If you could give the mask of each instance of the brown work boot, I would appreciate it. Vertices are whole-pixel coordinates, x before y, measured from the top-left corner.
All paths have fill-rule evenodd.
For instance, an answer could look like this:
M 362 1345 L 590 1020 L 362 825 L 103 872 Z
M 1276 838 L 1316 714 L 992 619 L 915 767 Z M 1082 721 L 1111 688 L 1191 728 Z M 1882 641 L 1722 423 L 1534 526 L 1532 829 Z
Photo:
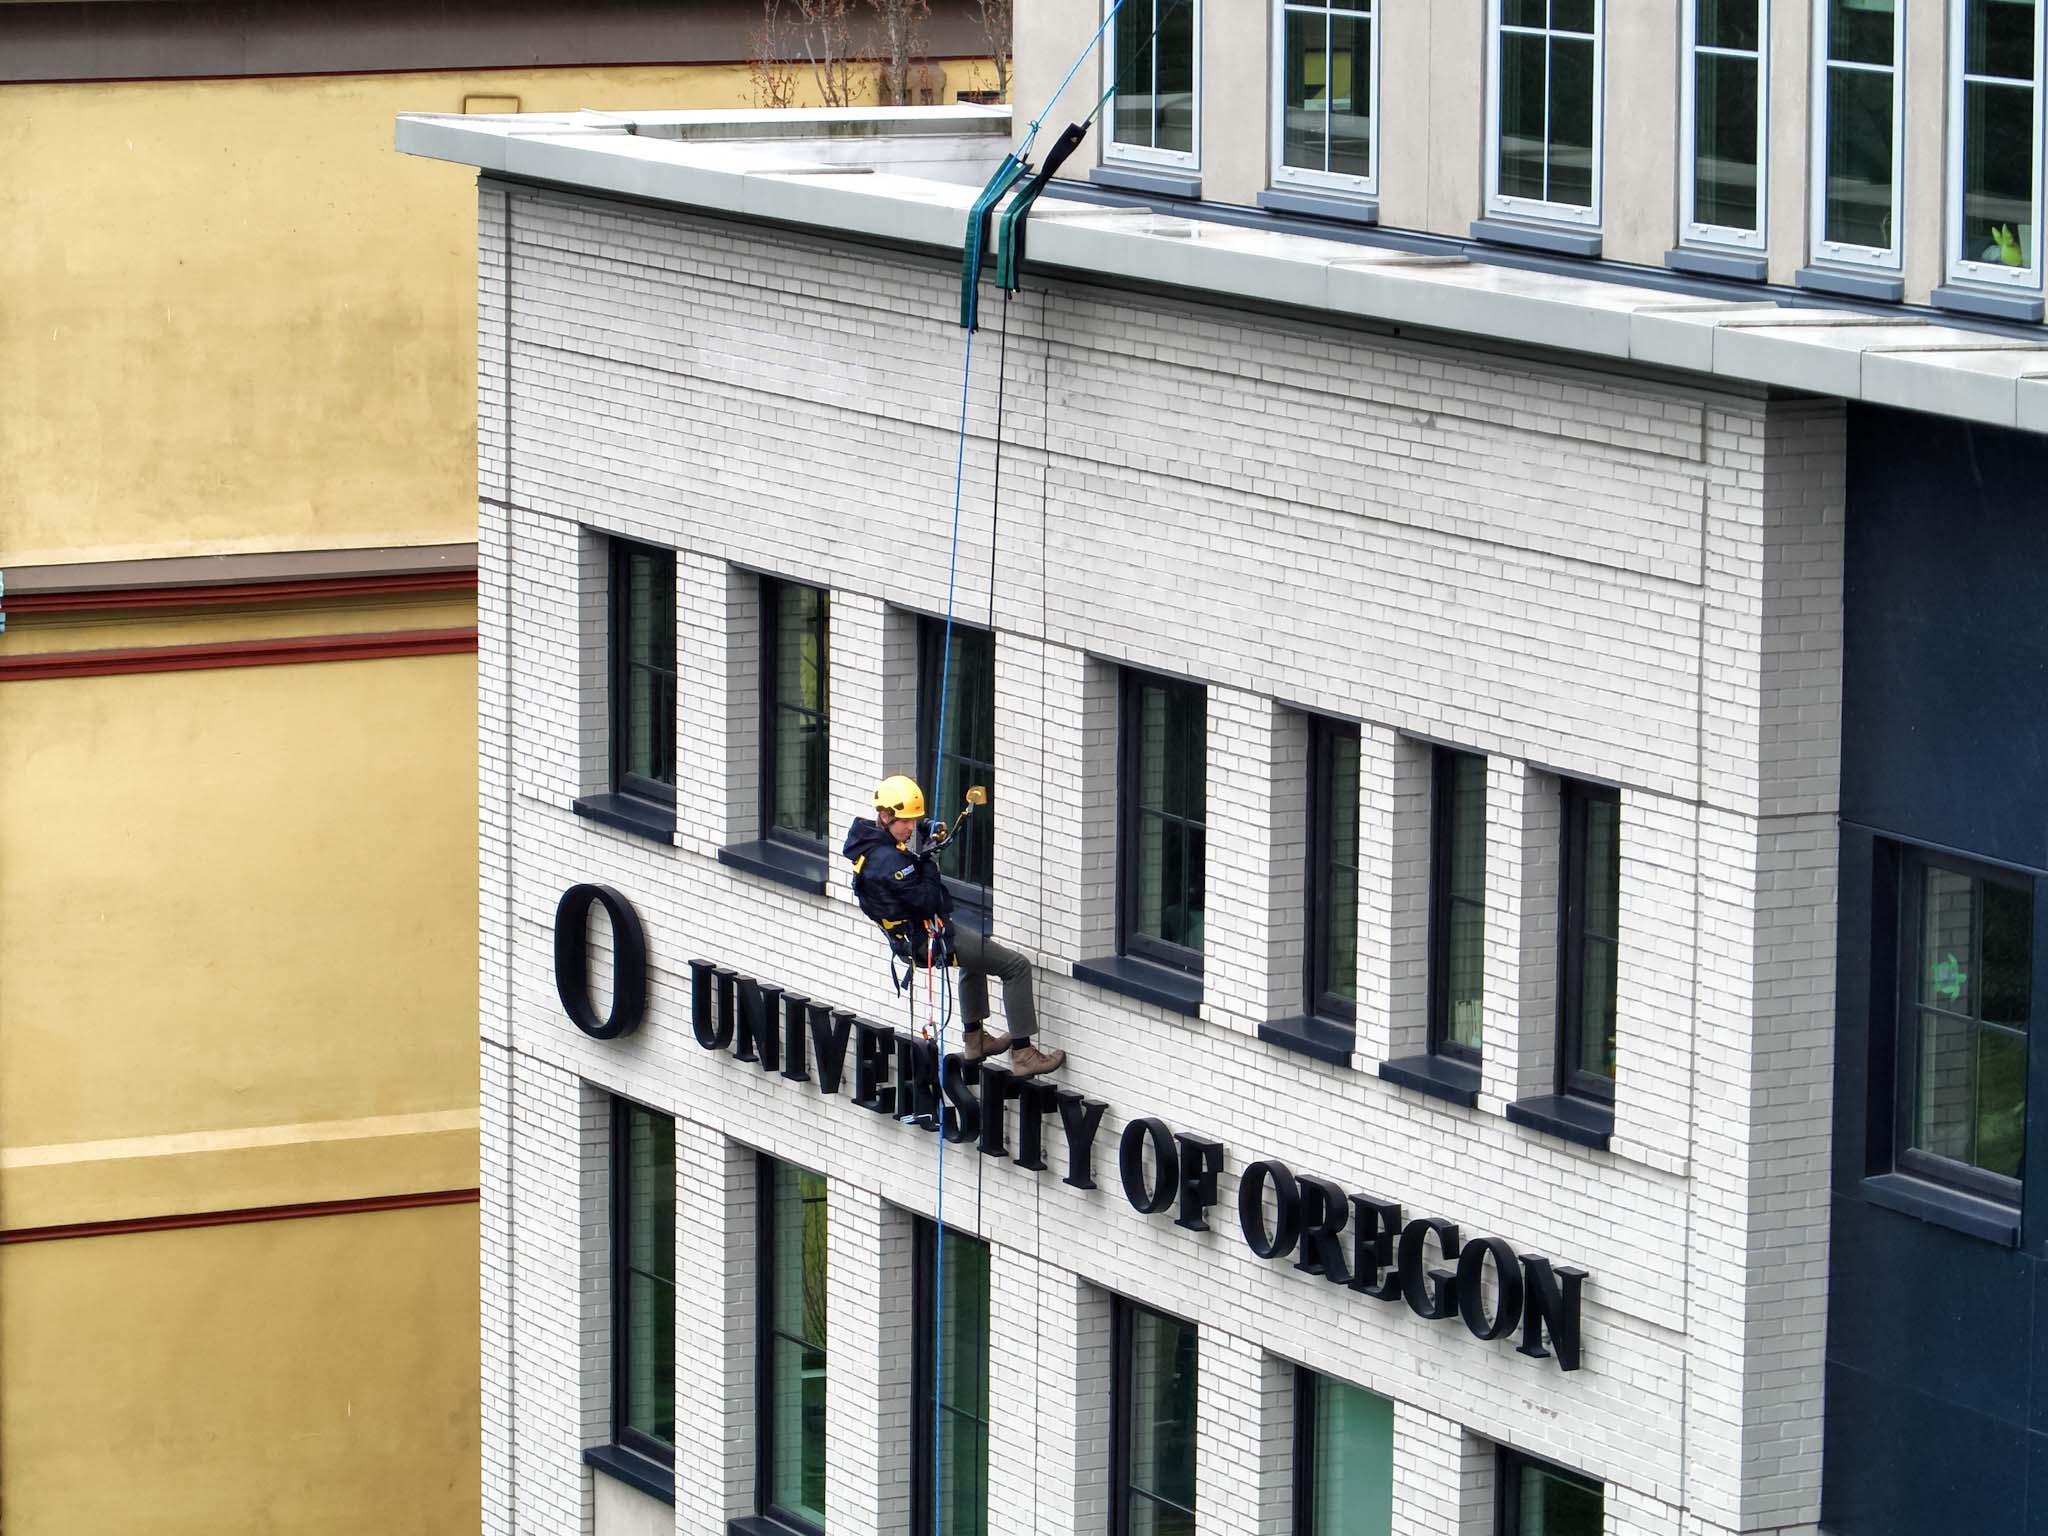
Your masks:
M 1021 1078 L 1035 1076 L 1053 1071 L 1062 1066 L 1065 1060 L 1064 1050 L 1041 1051 L 1027 1041 L 1012 1046 L 1010 1068 L 1014 1076 Z
M 988 1056 L 999 1054 L 1010 1049 L 1012 1045 L 1011 1037 L 1000 1033 L 994 1033 L 979 1025 L 967 1027 L 964 1033 L 962 1055 L 967 1062 L 977 1062 Z

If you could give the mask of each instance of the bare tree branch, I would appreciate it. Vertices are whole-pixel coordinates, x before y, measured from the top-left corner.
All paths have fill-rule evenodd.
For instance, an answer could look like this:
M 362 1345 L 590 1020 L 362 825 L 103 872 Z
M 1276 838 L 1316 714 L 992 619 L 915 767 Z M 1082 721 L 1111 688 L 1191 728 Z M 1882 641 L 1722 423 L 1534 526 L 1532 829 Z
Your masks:
M 1012 71 L 1013 0 L 977 0 L 978 15 L 996 74 L 997 99 L 1006 102 L 1011 98 Z
M 753 55 L 748 64 L 754 104 L 763 108 L 788 108 L 795 104 L 798 78 L 793 62 L 796 44 L 795 27 L 782 0 L 762 0 L 762 20 L 753 37 Z
M 912 102 L 911 75 L 914 62 L 926 52 L 923 23 L 929 16 L 929 0 L 866 0 L 877 19 L 881 31 L 879 97 L 883 105 L 906 105 Z

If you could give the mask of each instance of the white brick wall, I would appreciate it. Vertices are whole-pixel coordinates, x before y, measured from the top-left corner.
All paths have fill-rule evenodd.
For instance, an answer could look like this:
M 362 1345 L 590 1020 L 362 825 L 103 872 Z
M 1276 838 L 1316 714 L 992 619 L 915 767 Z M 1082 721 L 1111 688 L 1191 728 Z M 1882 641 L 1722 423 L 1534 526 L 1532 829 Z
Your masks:
M 1841 425 L 1835 412 L 1061 284 L 1010 306 L 996 609 L 997 930 L 1036 960 L 1045 1039 L 1072 1052 L 1063 1083 L 1108 1103 L 1092 1192 L 963 1149 L 947 1152 L 947 1221 L 991 1243 L 992 1528 L 1009 1536 L 1095 1536 L 1107 1519 L 1110 1293 L 1186 1316 L 1202 1329 L 1200 1517 L 1204 1531 L 1284 1530 L 1290 1362 L 1304 1362 L 1397 1402 L 1396 1530 L 1490 1530 L 1494 1442 L 1603 1478 L 1613 1533 L 1761 1531 L 1810 1523 L 1817 1509 L 1841 537 Z M 592 1103 L 614 1090 L 678 1116 L 678 1531 L 712 1533 L 753 1508 L 754 1149 L 826 1171 L 831 1181 L 830 1525 L 835 1536 L 904 1529 L 904 1211 L 932 1212 L 937 1152 L 932 1139 L 694 1045 L 686 962 L 698 955 L 892 1023 L 902 1014 L 837 864 L 820 898 L 720 866 L 717 848 L 756 835 L 758 571 L 831 588 L 832 844 L 915 732 L 910 613 L 943 611 L 960 361 L 956 273 L 941 261 L 486 183 L 479 214 L 485 1528 L 502 1533 L 583 1529 L 601 1295 L 591 1262 Z M 1234 1230 L 1237 1175 L 1263 1155 L 1587 1270 L 1585 1367 L 1573 1374 L 1254 1258 Z M 1204 1010 L 1190 1020 L 1077 983 L 1069 967 L 1114 945 L 1117 666 L 1192 676 L 1209 688 L 1210 853 Z M 591 551 L 613 532 L 678 549 L 680 824 L 672 847 L 574 817 L 594 764 Z M 1620 1066 L 1612 1150 L 1596 1153 L 1507 1122 L 1504 1102 L 1553 1087 L 1559 774 L 1620 784 L 1623 828 Z M 1421 1047 L 1425 973 L 1430 741 L 1489 754 L 1485 1073 L 1472 1111 L 1381 1081 L 1377 1062 Z M 1353 1066 L 1334 1069 L 1258 1041 L 1257 1026 L 1299 1005 L 1298 832 L 1305 708 L 1361 722 L 1360 1006 Z M 586 879 L 624 890 L 646 921 L 653 964 L 648 1023 L 625 1041 L 589 1041 L 563 1018 L 550 971 L 553 904 Z M 1136 1215 L 1115 1185 L 1115 1136 L 1138 1113 L 1223 1139 L 1230 1152 L 1209 1234 Z M 984 620 L 998 347 L 975 348 L 959 578 L 961 617 Z

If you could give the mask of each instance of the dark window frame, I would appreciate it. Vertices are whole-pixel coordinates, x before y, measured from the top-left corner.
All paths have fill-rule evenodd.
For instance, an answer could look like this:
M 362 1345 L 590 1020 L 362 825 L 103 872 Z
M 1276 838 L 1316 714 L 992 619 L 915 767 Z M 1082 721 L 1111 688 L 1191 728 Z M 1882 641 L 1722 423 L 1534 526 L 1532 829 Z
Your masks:
M 761 839 L 813 852 L 825 849 L 829 812 L 830 734 L 830 590 L 808 583 L 766 576 L 760 577 L 761 619 L 760 642 L 760 730 L 758 790 Z M 817 835 L 778 825 L 776 818 L 776 749 L 785 710 L 815 719 L 827 739 L 826 783 L 818 787 L 820 819 Z M 781 597 L 790 589 L 804 589 L 823 597 L 815 623 L 821 660 L 821 709 L 782 701 L 779 686 Z
M 1137 794 L 1141 700 L 1143 689 L 1149 686 L 1192 691 L 1201 700 L 1203 717 L 1206 722 L 1207 686 L 1126 666 L 1120 672 L 1118 710 L 1117 815 L 1117 926 L 1119 954 L 1199 977 L 1203 972 L 1203 950 L 1175 944 L 1139 931 L 1137 924 L 1140 874 L 1138 853 L 1142 815 Z M 1184 828 L 1198 825 L 1204 835 L 1204 899 L 1206 903 L 1206 833 L 1207 827 L 1206 730 L 1203 755 L 1204 811 L 1200 824 L 1183 817 L 1170 818 Z
M 630 560 L 637 555 L 650 556 L 667 566 L 671 617 L 675 618 L 676 551 L 614 536 L 607 540 L 607 669 L 608 703 L 607 714 L 609 781 L 613 793 L 650 802 L 672 813 L 677 801 L 676 785 L 627 771 L 625 764 L 630 671 L 638 665 L 659 675 L 665 671 L 675 698 L 680 699 L 679 661 L 669 669 L 630 660 L 628 641 L 631 619 Z M 674 718 L 670 718 L 670 774 L 674 777 L 679 746 Z M 676 635 L 669 636 L 673 655 Z
M 1913 844 L 1892 842 L 1890 905 L 1895 915 L 1890 954 L 1874 953 L 1873 962 L 1887 965 L 1890 975 L 1878 972 L 1879 995 L 1889 998 L 1892 1018 L 1875 1032 L 1889 1044 L 1889 1164 L 1897 1172 L 2017 1210 L 2024 1195 L 2024 1177 L 2012 1178 L 1909 1145 L 1912 1132 L 1912 1098 L 1918 1081 L 1908 1031 L 1917 1043 L 1919 1002 L 1914 984 L 1920 962 L 1920 933 L 1924 882 L 1920 876 L 1928 868 L 2021 892 L 2033 903 L 2036 883 L 2024 872 Z M 1973 965 L 1982 969 L 1983 901 L 1978 900 L 1973 920 Z M 2031 1059 L 2031 986 L 2028 1026 L 2023 1032 Z M 1972 1021 L 1980 1031 L 1985 1025 L 1980 1018 Z M 2022 1105 L 2023 1139 L 2027 1111 Z M 2033 929 L 2029 927 L 2030 965 Z
M 764 1153 L 756 1154 L 757 1285 L 756 1289 L 755 1428 L 756 1507 L 761 1519 L 802 1536 L 824 1536 L 824 1526 L 774 1502 L 774 1343 L 779 1334 L 774 1324 L 775 1290 L 774 1176 L 779 1164 L 801 1174 L 811 1171 Z M 825 1351 L 829 1378 L 830 1342 L 828 1335 Z
M 914 1216 L 913 1291 L 913 1368 L 911 1483 L 912 1514 L 910 1528 L 914 1536 L 925 1536 L 933 1530 L 933 1458 L 937 1448 L 933 1442 L 934 1315 L 933 1304 L 937 1276 L 934 1261 L 934 1247 L 939 1229 L 933 1221 Z M 986 1530 L 987 1457 L 993 1453 L 992 1404 L 991 1415 L 980 1420 L 984 1443 L 983 1525 Z M 947 1229 L 952 1237 L 988 1248 L 987 1242 L 955 1228 Z M 993 1279 L 985 1300 L 991 1333 L 993 1324 Z M 989 1368 L 984 1362 L 985 1380 Z
M 1533 1469 L 1596 1489 L 1601 1499 L 1604 1518 L 1605 1486 L 1603 1481 L 1548 1461 L 1522 1453 L 1504 1445 L 1497 1445 L 1496 1450 L 1495 1473 L 1495 1536 L 1541 1536 L 1522 1530 L 1518 1494 L 1521 1471 Z
M 1329 989 L 1333 942 L 1330 924 L 1335 914 L 1335 876 L 1340 864 L 1332 845 L 1335 813 L 1336 746 L 1347 736 L 1357 749 L 1362 733 L 1356 723 L 1313 714 L 1309 718 L 1309 738 L 1306 896 L 1303 986 L 1305 1014 L 1355 1028 L 1357 1011 L 1355 1001 Z M 1350 868 L 1356 890 L 1360 875 L 1357 812 L 1354 806 Z M 1353 989 L 1357 986 L 1354 966 Z
M 610 1113 L 610 1226 L 612 1327 L 611 1332 L 611 1442 L 621 1450 L 672 1471 L 675 1463 L 675 1446 L 627 1425 L 627 1322 L 631 1315 L 629 1298 L 630 1198 L 627 1175 L 630 1169 L 629 1117 L 634 1111 L 670 1119 L 674 1118 L 629 1099 L 613 1096 Z M 668 1280 L 672 1312 L 678 1283 L 672 1275 Z
M 1432 750 L 1432 776 L 1427 951 L 1428 998 L 1427 1053 L 1477 1067 L 1483 1061 L 1483 1044 L 1475 1049 L 1450 1037 L 1450 967 L 1451 911 L 1456 904 L 1477 905 L 1483 915 L 1485 902 L 1455 895 L 1451 888 L 1451 864 L 1454 836 L 1455 774 L 1461 760 L 1476 760 L 1484 770 L 1485 756 L 1443 746 Z M 1482 817 L 1481 835 L 1483 843 L 1487 830 Z M 1485 949 L 1482 926 L 1482 965 Z
M 1112 1307 L 1112 1388 L 1111 1503 L 1109 1536 L 1132 1536 L 1132 1497 L 1144 1497 L 1158 1505 L 1186 1513 L 1192 1522 L 1197 1513 L 1148 1490 L 1134 1490 L 1131 1480 L 1132 1375 L 1137 1315 L 1142 1311 L 1196 1333 L 1197 1385 L 1197 1410 L 1199 1414 L 1199 1328 L 1195 1323 L 1122 1296 L 1115 1296 Z
M 1617 817 L 1616 858 L 1620 860 L 1619 791 L 1615 788 L 1576 779 L 1562 779 L 1560 794 L 1561 830 L 1558 987 L 1559 1001 L 1556 1032 L 1558 1092 L 1612 1106 L 1615 1096 L 1615 1079 L 1586 1071 L 1578 1065 L 1582 1045 L 1585 941 L 1589 936 L 1614 944 L 1616 957 L 1616 1005 L 1618 1010 L 1619 952 L 1619 912 L 1615 935 L 1589 935 L 1585 928 L 1589 807 L 1595 803 L 1615 804 Z
M 979 636 L 988 642 L 988 717 L 991 723 L 990 755 L 987 761 L 946 751 L 944 759 L 973 769 L 966 782 L 990 788 L 990 804 L 977 811 L 956 851 L 950 847 L 941 855 L 941 872 L 958 901 L 978 910 L 987 908 L 992 900 L 995 775 L 993 728 L 995 693 L 995 636 L 989 629 L 953 621 L 953 669 L 958 691 L 965 692 L 960 665 L 963 635 Z M 920 781 L 940 759 L 938 749 L 938 703 L 945 648 L 945 620 L 921 616 L 918 621 L 917 772 L 912 775 Z M 976 849 L 987 849 L 991 879 L 985 883 L 959 872 L 969 867 L 969 855 Z M 942 763 L 940 777 L 931 784 L 930 813 L 943 821 L 958 815 L 960 805 L 941 805 L 937 800 L 944 780 Z

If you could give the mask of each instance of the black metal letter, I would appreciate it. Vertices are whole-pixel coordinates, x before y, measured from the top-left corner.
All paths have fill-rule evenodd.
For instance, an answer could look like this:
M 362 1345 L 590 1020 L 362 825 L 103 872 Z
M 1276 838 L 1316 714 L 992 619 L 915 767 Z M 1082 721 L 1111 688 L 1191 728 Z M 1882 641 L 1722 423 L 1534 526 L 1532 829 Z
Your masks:
M 1207 1231 L 1206 1211 L 1215 1204 L 1218 1197 L 1218 1180 L 1224 1161 L 1224 1147 L 1221 1141 L 1180 1133 L 1175 1138 L 1178 1144 L 1178 1180 L 1180 1208 L 1175 1224 L 1191 1231 Z
M 1459 1311 L 1469 1331 L 1478 1339 L 1489 1341 L 1503 1337 L 1514 1329 L 1522 1313 L 1524 1286 L 1514 1251 L 1505 1240 L 1493 1236 L 1469 1240 L 1457 1258 L 1456 1287 Z M 1484 1308 L 1483 1279 L 1488 1256 L 1493 1257 L 1497 1280 L 1497 1305 L 1495 1315 L 1489 1319 Z
M 1240 1225 L 1248 1245 L 1259 1258 L 1268 1259 L 1284 1257 L 1293 1249 L 1299 1231 L 1298 1186 L 1295 1177 L 1283 1163 L 1264 1159 L 1249 1165 L 1241 1176 L 1239 1192 Z M 1272 1182 L 1277 1211 L 1274 1229 L 1269 1233 L 1266 1227 L 1263 1203 L 1264 1184 Z
M 999 1157 L 1008 1156 L 1006 1103 L 1017 1096 L 1018 1083 L 1012 1072 L 984 1061 L 980 1066 L 980 1098 L 981 1120 L 979 1150 L 983 1155 Z
M 810 1080 L 806 1065 L 805 1019 L 810 1000 L 798 994 L 785 994 L 783 1000 L 784 1009 L 781 1076 L 787 1080 L 805 1082 Z
M 1456 1304 L 1456 1284 L 1454 1271 L 1436 1268 L 1425 1270 L 1424 1245 L 1431 1233 L 1437 1235 L 1442 1253 L 1448 1258 L 1458 1252 L 1460 1244 L 1458 1228 L 1455 1224 L 1436 1218 L 1419 1218 L 1409 1222 L 1402 1230 L 1399 1246 L 1399 1268 L 1402 1291 L 1412 1311 L 1426 1320 L 1440 1320 L 1450 1315 Z
M 1573 1267 L 1556 1267 L 1545 1256 L 1522 1254 L 1520 1260 L 1526 1287 L 1522 1317 L 1523 1339 L 1516 1352 L 1538 1358 L 1549 1355 L 1542 1338 L 1547 1331 L 1563 1372 L 1580 1368 L 1581 1346 L 1580 1292 L 1587 1272 Z
M 1092 1175 L 1093 1146 L 1102 1119 L 1108 1106 L 1103 1102 L 1086 1100 L 1079 1092 L 1062 1088 L 1057 1090 L 1060 1116 L 1067 1152 L 1067 1172 L 1062 1182 L 1075 1188 L 1091 1190 L 1097 1187 Z
M 896 1094 L 888 1085 L 891 1059 L 895 1048 L 895 1031 L 863 1020 L 855 1020 L 853 1027 L 856 1038 L 855 1056 L 854 1101 L 855 1106 L 885 1115 L 894 1114 Z
M 1166 1210 L 1174 1203 L 1179 1177 L 1178 1155 L 1171 1130 L 1163 1121 L 1154 1117 L 1143 1117 L 1128 1122 L 1120 1139 L 1119 1165 L 1122 1184 L 1129 1203 L 1143 1214 L 1157 1214 Z M 1157 1176 L 1148 1190 L 1145 1178 L 1145 1149 L 1149 1141 Z
M 1396 1253 L 1396 1241 L 1404 1223 L 1401 1205 L 1365 1195 L 1351 1196 L 1353 1214 L 1352 1229 L 1353 1239 L 1351 1288 L 1381 1301 L 1399 1300 L 1403 1293 Z
M 977 1138 L 980 1126 L 980 1107 L 974 1091 L 979 1081 L 979 1067 L 969 1063 L 957 1052 L 945 1056 L 941 1069 L 941 1085 L 950 1109 L 945 1116 L 944 1138 L 949 1142 L 959 1144 Z
M 809 1003 L 808 1025 L 817 1068 L 819 1092 L 826 1095 L 837 1094 L 842 1083 L 848 1039 L 855 1018 L 850 1011 L 831 1009 L 826 1003 Z
M 1057 1091 L 1054 1086 L 1035 1079 L 1021 1081 L 1018 1087 L 1019 1121 L 1019 1137 L 1018 1148 L 1014 1161 L 1020 1166 L 1033 1171 L 1045 1171 L 1047 1167 L 1044 1155 L 1043 1120 L 1057 1111 Z
M 1301 1248 L 1295 1267 L 1305 1273 L 1321 1275 L 1333 1284 L 1349 1285 L 1350 1272 L 1338 1235 L 1345 1225 L 1349 1212 L 1348 1198 L 1342 1188 L 1328 1179 L 1304 1175 L 1299 1179 L 1299 1205 Z
M 637 913 L 623 895 L 609 886 L 581 884 L 570 887 L 558 902 L 554 933 L 554 961 L 559 998 L 568 1016 L 582 1032 L 599 1039 L 617 1039 L 635 1031 L 646 1012 L 648 958 L 644 931 Z M 610 1012 L 602 1018 L 597 1015 L 589 991 L 587 915 L 593 905 L 603 905 L 610 921 L 613 943 L 613 997 Z

